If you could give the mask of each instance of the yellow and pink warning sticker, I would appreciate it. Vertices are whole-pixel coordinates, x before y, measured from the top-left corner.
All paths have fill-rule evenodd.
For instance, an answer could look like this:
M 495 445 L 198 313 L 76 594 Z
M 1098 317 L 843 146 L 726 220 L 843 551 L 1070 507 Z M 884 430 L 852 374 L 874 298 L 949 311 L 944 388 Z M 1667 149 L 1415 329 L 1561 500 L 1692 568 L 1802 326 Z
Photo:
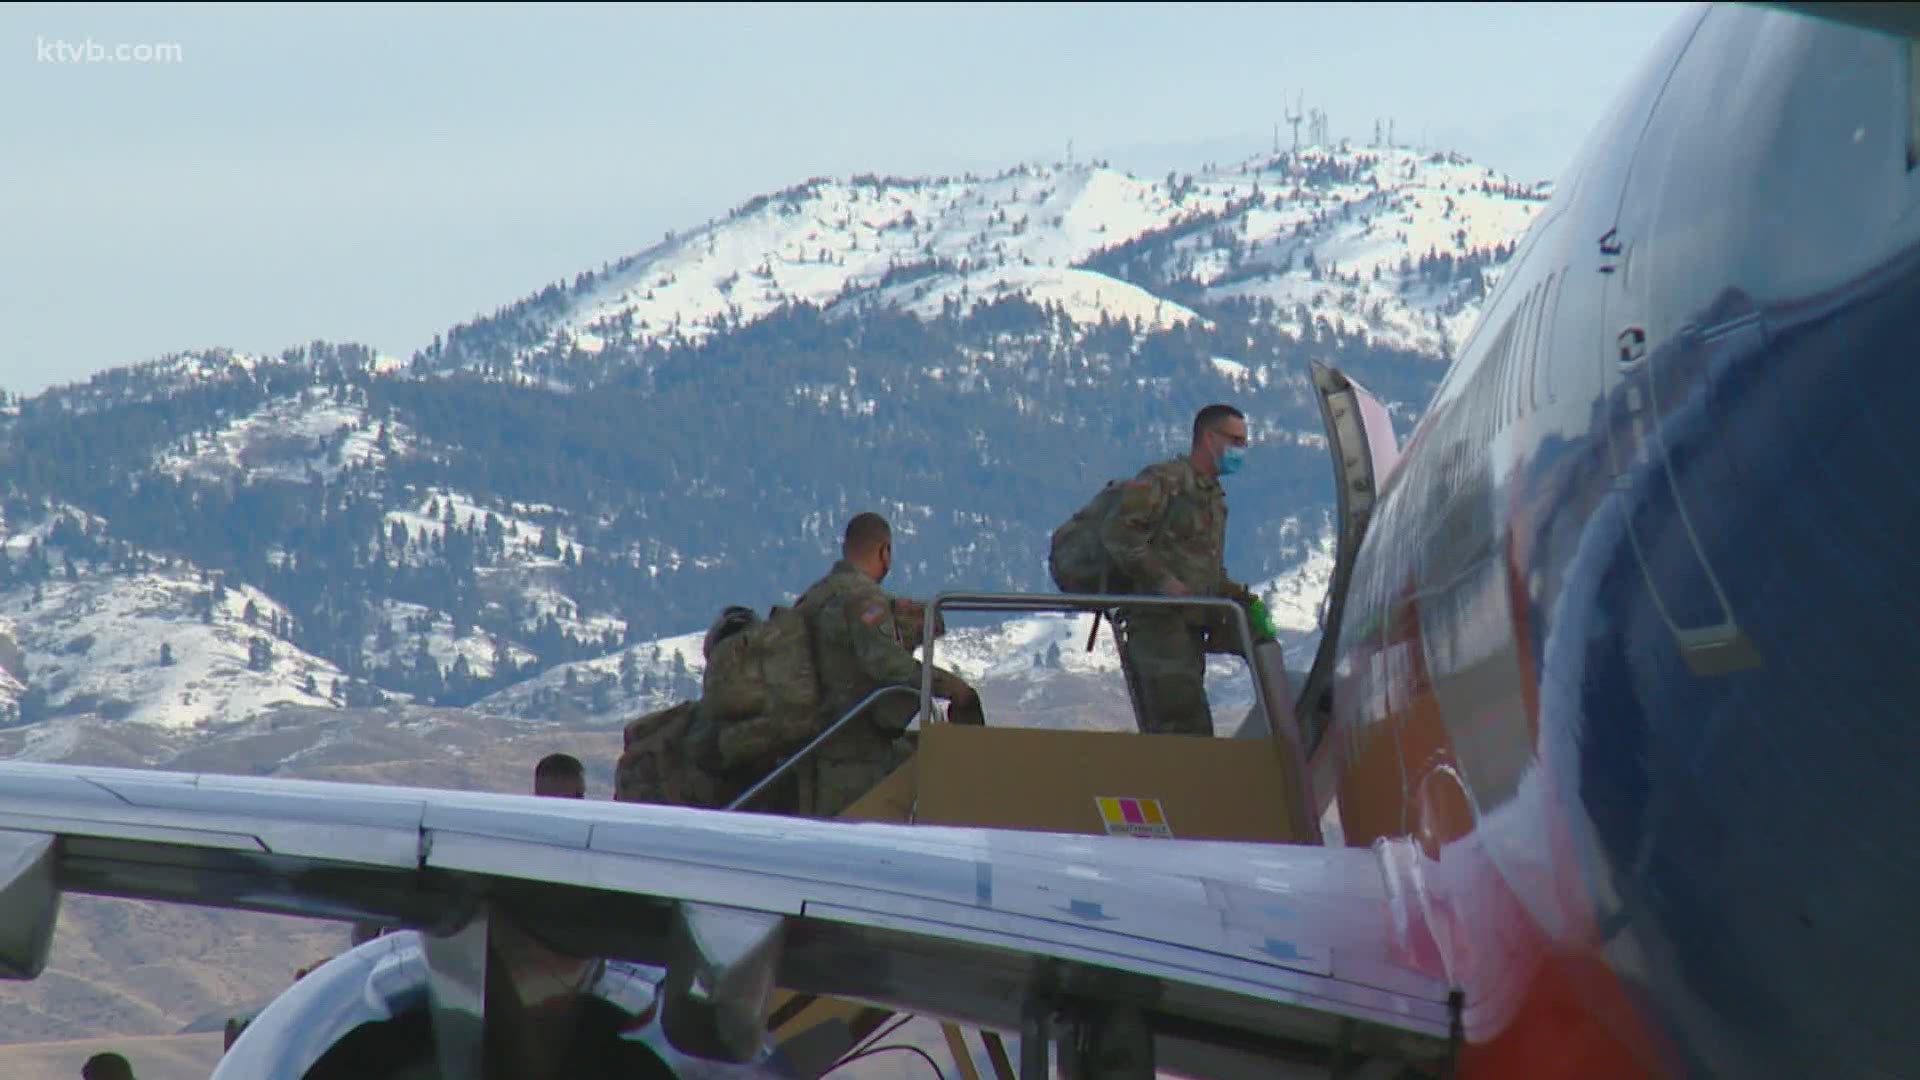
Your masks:
M 1094 798 L 1108 835 L 1126 835 L 1150 838 L 1173 838 L 1160 800 L 1151 798 L 1100 796 Z

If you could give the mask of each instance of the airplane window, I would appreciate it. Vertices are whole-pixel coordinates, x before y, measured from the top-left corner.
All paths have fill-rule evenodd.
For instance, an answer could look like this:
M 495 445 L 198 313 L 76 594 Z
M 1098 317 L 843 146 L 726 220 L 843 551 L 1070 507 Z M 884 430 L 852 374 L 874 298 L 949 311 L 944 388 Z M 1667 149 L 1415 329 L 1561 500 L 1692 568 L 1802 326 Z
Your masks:
M 1539 290 L 1537 286 L 1522 300 L 1520 309 L 1511 319 L 1512 336 L 1505 341 L 1500 355 L 1502 391 L 1502 409 L 1499 428 L 1504 429 L 1530 412 L 1530 403 L 1523 397 L 1524 381 L 1531 364 L 1531 354 L 1526 346 L 1530 339 L 1529 328 L 1538 304 Z
M 1541 352 L 1543 339 L 1550 342 L 1552 317 L 1557 307 L 1559 288 L 1565 273 L 1556 272 L 1549 275 L 1541 287 L 1542 293 L 1539 316 L 1535 322 L 1532 336 L 1527 346 L 1529 378 L 1529 396 L 1530 410 L 1555 402 L 1552 381 L 1552 367 Z M 1544 368 L 1544 392 L 1538 384 Z
M 1920 163 L 1920 78 L 1916 78 L 1916 71 L 1920 71 L 1920 38 L 1909 39 L 1906 52 L 1907 115 L 1908 119 L 1907 140 L 1907 167 L 1910 172 Z

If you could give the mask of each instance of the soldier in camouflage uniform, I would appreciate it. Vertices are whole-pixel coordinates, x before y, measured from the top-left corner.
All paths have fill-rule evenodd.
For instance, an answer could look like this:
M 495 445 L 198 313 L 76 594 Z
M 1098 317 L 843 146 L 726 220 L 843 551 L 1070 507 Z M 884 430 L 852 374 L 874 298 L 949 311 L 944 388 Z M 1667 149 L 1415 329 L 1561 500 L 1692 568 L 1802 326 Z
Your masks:
M 808 623 L 822 686 L 821 730 L 877 688 L 888 685 L 921 686 L 922 666 L 908 650 L 922 638 L 923 606 L 887 594 L 879 585 L 891 567 L 891 530 L 883 516 L 864 512 L 848 523 L 842 549 L 844 558 L 797 600 L 796 607 Z M 835 817 L 912 756 L 915 741 L 905 734 L 918 709 L 913 701 L 902 696 L 882 699 L 820 748 L 816 755 L 811 795 L 801 812 L 818 817 Z M 980 721 L 977 693 L 957 675 L 935 667 L 932 694 L 950 700 L 950 719 Z
M 1143 469 L 1125 488 L 1101 535 L 1114 567 L 1129 580 L 1132 591 L 1167 596 L 1230 597 L 1250 604 L 1255 596 L 1245 587 L 1228 578 L 1223 564 L 1227 510 L 1219 477 L 1237 471 L 1248 438 L 1244 414 L 1228 405 L 1210 405 L 1195 416 L 1190 453 Z M 1219 617 L 1210 611 L 1157 608 L 1120 611 L 1120 646 L 1141 694 L 1142 714 L 1137 718 L 1143 732 L 1210 736 L 1215 732 L 1204 686 L 1205 655 L 1209 650 L 1209 628 Z

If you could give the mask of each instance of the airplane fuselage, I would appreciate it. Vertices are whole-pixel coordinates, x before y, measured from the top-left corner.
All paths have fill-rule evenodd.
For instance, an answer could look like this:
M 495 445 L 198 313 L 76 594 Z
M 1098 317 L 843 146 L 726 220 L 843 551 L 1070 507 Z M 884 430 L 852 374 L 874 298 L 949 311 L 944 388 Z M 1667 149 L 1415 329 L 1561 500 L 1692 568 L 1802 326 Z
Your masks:
M 1413 922 L 1401 945 L 1408 959 L 1464 989 L 1465 1076 L 1907 1076 L 1920 1060 L 1920 1033 L 1907 1023 L 1920 982 L 1920 938 L 1910 927 L 1920 789 L 1910 778 L 1920 575 L 1905 532 L 1919 508 L 1920 254 L 1914 65 L 1909 41 L 1777 11 L 1719 6 L 1692 13 L 1671 31 L 1598 129 L 1529 234 L 1385 487 L 1354 566 L 1333 674 L 1333 723 L 1314 753 L 1336 788 L 1346 844 L 1382 843 Z

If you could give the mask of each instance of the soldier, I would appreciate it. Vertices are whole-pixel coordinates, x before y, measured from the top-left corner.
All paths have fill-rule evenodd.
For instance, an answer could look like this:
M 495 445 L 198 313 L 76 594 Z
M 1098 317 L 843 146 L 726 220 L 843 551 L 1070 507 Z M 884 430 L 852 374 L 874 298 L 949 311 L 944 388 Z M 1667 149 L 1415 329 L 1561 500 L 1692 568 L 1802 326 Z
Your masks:
M 903 628 L 900 617 L 925 608 L 890 596 L 879 585 L 892 567 L 891 528 L 881 515 L 862 512 L 848 523 L 842 545 L 843 558 L 796 601 L 815 647 L 822 692 L 822 730 L 873 691 L 887 685 L 921 686 L 922 669 L 905 642 L 919 642 L 921 630 Z M 835 817 L 911 756 L 914 740 L 902 736 L 916 713 L 916 706 L 902 696 L 878 702 L 817 751 L 812 793 L 802 811 L 818 817 Z M 933 695 L 950 700 L 950 717 L 957 722 L 982 722 L 975 690 L 949 670 L 934 669 Z
M 534 781 L 534 794 L 540 796 L 584 799 L 584 767 L 576 757 L 561 753 L 554 753 L 543 758 L 536 766 Z
M 1136 592 L 1169 596 L 1229 597 L 1250 604 L 1255 597 L 1246 587 L 1228 579 L 1223 563 L 1227 509 L 1219 477 L 1238 471 L 1248 438 L 1244 415 L 1232 406 L 1217 404 L 1201 409 L 1194 419 L 1190 453 L 1147 467 L 1126 485 L 1100 536 L 1115 567 L 1131 581 Z M 1137 718 L 1143 732 L 1210 736 L 1215 732 L 1204 686 L 1205 655 L 1209 648 L 1209 628 L 1219 617 L 1210 611 L 1157 608 L 1120 611 L 1120 645 L 1140 694 L 1142 714 Z

